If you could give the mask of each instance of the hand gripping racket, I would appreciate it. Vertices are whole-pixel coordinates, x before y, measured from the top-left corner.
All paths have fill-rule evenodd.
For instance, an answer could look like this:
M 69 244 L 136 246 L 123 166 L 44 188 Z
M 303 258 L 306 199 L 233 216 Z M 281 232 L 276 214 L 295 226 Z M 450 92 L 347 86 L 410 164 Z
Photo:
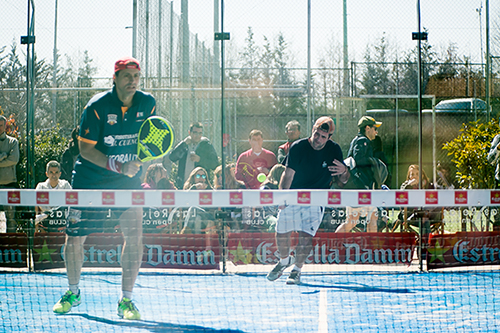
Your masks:
M 160 158 L 167 154 L 172 147 L 174 140 L 174 134 L 171 126 L 166 119 L 158 116 L 151 116 L 143 122 L 138 133 L 137 152 L 138 159 L 142 162 L 144 162 Z

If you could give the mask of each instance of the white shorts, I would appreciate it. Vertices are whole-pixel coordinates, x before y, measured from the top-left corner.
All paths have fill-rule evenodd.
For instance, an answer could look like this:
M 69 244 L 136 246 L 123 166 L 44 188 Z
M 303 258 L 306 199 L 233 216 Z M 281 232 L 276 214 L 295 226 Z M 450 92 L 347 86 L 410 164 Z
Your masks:
M 324 213 L 324 207 L 318 206 L 308 206 L 290 205 L 279 211 L 277 219 L 276 232 L 279 233 L 287 233 L 293 231 L 301 231 L 309 234 L 314 237 L 322 221 Z

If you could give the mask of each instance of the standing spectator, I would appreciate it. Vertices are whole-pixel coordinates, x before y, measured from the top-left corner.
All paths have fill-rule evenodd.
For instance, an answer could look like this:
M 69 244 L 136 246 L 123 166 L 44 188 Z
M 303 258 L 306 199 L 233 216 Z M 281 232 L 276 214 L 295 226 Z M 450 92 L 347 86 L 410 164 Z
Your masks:
M 19 161 L 19 145 L 17 139 L 6 134 L 6 128 L 7 120 L 5 116 L 0 115 L 0 189 L 19 188 L 17 181 L 16 170 L 16 166 Z M 17 223 L 15 219 L 15 207 L 6 205 L 0 208 L 5 212 L 7 225 L 7 233 L 15 233 L 17 229 Z
M 296 120 L 292 120 L 287 123 L 285 128 L 285 132 L 288 138 L 287 142 L 279 146 L 278 150 L 278 154 L 277 157 L 278 163 L 283 164 L 283 162 L 287 154 L 292 143 L 300 138 L 300 123 Z
M 113 86 L 111 90 L 97 94 L 88 102 L 83 112 L 78 136 L 80 153 L 73 172 L 73 188 L 78 189 L 121 189 L 132 190 L 141 188 L 140 172 L 142 164 L 137 158 L 137 144 L 136 140 L 141 124 L 149 117 L 155 114 L 156 101 L 152 95 L 137 90 L 140 78 L 140 64 L 135 58 L 125 57 L 116 61 L 114 68 Z M 64 314 L 81 303 L 79 284 L 84 257 L 84 242 L 88 234 L 102 231 L 104 218 L 109 209 L 96 210 L 71 208 L 66 229 L 67 234 L 64 253 L 69 289 L 53 307 L 53 311 L 58 314 Z M 142 207 L 115 209 L 124 240 L 121 257 L 122 275 L 122 294 L 118 303 L 118 316 L 131 320 L 137 320 L 142 317 L 132 301 L 133 289 L 142 261 L 143 246 L 142 241 Z
M 342 151 L 339 145 L 330 139 L 335 129 L 333 121 L 330 117 L 319 117 L 315 123 L 310 137 L 295 142 L 291 147 L 285 163 L 286 168 L 281 179 L 280 189 L 329 189 L 333 178 L 345 184 L 349 178 L 349 173 L 347 168 L 343 163 Z M 324 208 L 319 206 L 289 205 L 279 211 L 276 229 L 276 240 L 280 256 L 280 260 L 267 276 L 268 280 L 273 281 L 279 278 L 285 269 L 294 263 L 293 257 L 289 257 L 290 247 L 290 237 L 292 231 L 299 231 L 299 240 L 296 250 L 295 265 L 287 280 L 286 284 L 300 284 L 301 269 L 312 249 L 312 240 L 316 233 L 323 218 Z
M 215 169 L 218 164 L 218 158 L 215 150 L 208 138 L 202 136 L 203 134 L 203 124 L 196 122 L 192 124 L 191 123 L 188 134 L 190 134 L 174 148 L 169 155 L 169 159 L 173 162 L 177 162 L 178 164 L 176 183 L 176 187 L 181 189 L 188 178 L 193 169 L 197 167 L 203 167 L 208 173 Z
M 244 152 L 239 156 L 236 165 L 236 171 L 235 173 L 236 179 L 243 181 L 248 189 L 257 189 L 260 187 L 260 183 L 257 179 L 258 174 L 263 173 L 267 176 L 270 170 L 277 162 L 275 154 L 268 150 L 262 147 L 263 143 L 263 136 L 261 131 L 254 129 L 249 133 L 249 142 L 252 148 Z
M 78 156 L 79 155 L 78 138 L 77 140 L 79 130 L 79 126 L 78 126 L 72 130 L 71 137 L 68 148 L 64 151 L 61 160 L 61 177 L 71 182 L 72 178 L 72 172 Z
M 373 149 L 371 141 L 376 138 L 378 129 L 383 123 L 377 122 L 373 117 L 367 116 L 363 116 L 358 122 L 358 127 L 359 131 L 356 136 L 352 141 L 348 153 L 348 158 L 354 161 L 354 166 L 351 170 L 352 187 L 356 189 L 376 189 L 380 187 L 386 179 L 387 175 L 381 180 L 380 172 L 378 172 L 380 166 L 385 167 L 385 172 L 387 173 L 386 167 L 378 158 L 374 157 Z M 346 207 L 347 217 L 345 222 L 339 226 L 336 232 L 348 232 L 361 222 L 359 218 L 362 216 L 367 215 L 366 231 L 373 232 L 377 232 L 378 228 L 377 221 L 378 219 L 376 207 L 368 206 L 359 208 Z

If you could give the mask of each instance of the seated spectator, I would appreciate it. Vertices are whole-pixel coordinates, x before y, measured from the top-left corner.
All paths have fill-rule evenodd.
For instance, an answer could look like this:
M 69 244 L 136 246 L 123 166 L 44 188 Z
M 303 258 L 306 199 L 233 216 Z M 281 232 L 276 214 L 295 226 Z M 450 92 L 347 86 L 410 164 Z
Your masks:
M 281 178 L 282 175 L 285 169 L 285 166 L 281 164 L 275 164 L 271 169 L 265 181 L 261 184 L 260 188 L 261 190 L 266 189 L 279 189 L 279 185 Z
M 412 209 L 408 208 L 408 216 L 407 221 L 404 221 L 403 211 L 399 214 L 398 219 L 404 223 L 408 222 L 407 226 L 418 226 L 420 217 L 422 220 L 423 244 L 427 243 L 428 236 L 431 231 L 431 226 L 441 222 L 441 208 L 437 207 L 426 209 Z M 419 165 L 410 165 L 408 169 L 406 181 L 401 186 L 401 190 L 418 189 L 419 187 Z M 422 173 L 422 189 L 434 189 L 433 185 L 428 178 L 424 170 Z
M 45 206 L 35 206 L 36 216 L 35 222 L 36 224 L 36 231 L 46 230 L 47 231 L 53 231 L 51 226 L 56 226 L 58 230 L 60 228 L 64 229 L 66 223 L 65 219 L 64 208 Z M 56 161 L 49 161 L 46 166 L 46 176 L 48 177 L 46 181 L 38 183 L 35 190 L 73 189 L 67 180 L 60 179 L 61 173 L 61 165 Z
M 196 167 L 190 174 L 184 185 L 183 189 L 186 190 L 212 190 L 212 186 L 210 184 L 209 180 L 208 175 L 205 169 L 201 167 Z
M 176 189 L 173 183 L 167 179 L 168 175 L 167 171 L 161 163 L 157 163 L 149 166 L 146 172 L 145 177 L 145 182 L 141 184 L 143 189 Z
M 43 190 L 64 189 L 73 189 L 67 180 L 60 179 L 61 173 L 61 167 L 58 161 L 49 161 L 46 166 L 46 176 L 48 177 L 46 181 L 38 183 L 35 190 Z M 37 212 L 39 213 L 51 210 L 53 208 L 49 206 L 41 206 L 36 208 Z
M 213 215 L 201 207 L 195 206 L 190 206 L 184 220 L 184 225 L 180 233 L 182 234 L 191 233 L 198 234 L 205 233 L 209 234 L 215 232 L 215 226 L 213 220 Z M 190 174 L 184 185 L 184 190 L 212 190 L 212 187 L 209 182 L 208 175 L 205 169 L 201 167 L 196 167 Z
M 224 189 L 245 189 L 246 187 L 244 183 L 240 181 L 235 178 L 235 165 L 232 163 L 226 165 L 225 170 L 225 185 Z M 219 165 L 214 172 L 214 188 L 217 190 L 222 188 L 222 165 Z

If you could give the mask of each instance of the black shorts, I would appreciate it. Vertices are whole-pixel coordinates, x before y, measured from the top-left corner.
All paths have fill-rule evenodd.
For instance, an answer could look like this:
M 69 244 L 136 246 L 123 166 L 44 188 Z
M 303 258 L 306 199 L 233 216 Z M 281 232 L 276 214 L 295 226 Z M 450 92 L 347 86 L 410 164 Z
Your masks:
M 111 233 L 120 232 L 119 227 L 118 228 L 121 215 L 129 208 L 115 208 L 111 209 L 107 208 L 70 208 L 70 212 L 67 219 L 66 235 L 75 237 L 78 236 L 86 236 L 93 233 Z

